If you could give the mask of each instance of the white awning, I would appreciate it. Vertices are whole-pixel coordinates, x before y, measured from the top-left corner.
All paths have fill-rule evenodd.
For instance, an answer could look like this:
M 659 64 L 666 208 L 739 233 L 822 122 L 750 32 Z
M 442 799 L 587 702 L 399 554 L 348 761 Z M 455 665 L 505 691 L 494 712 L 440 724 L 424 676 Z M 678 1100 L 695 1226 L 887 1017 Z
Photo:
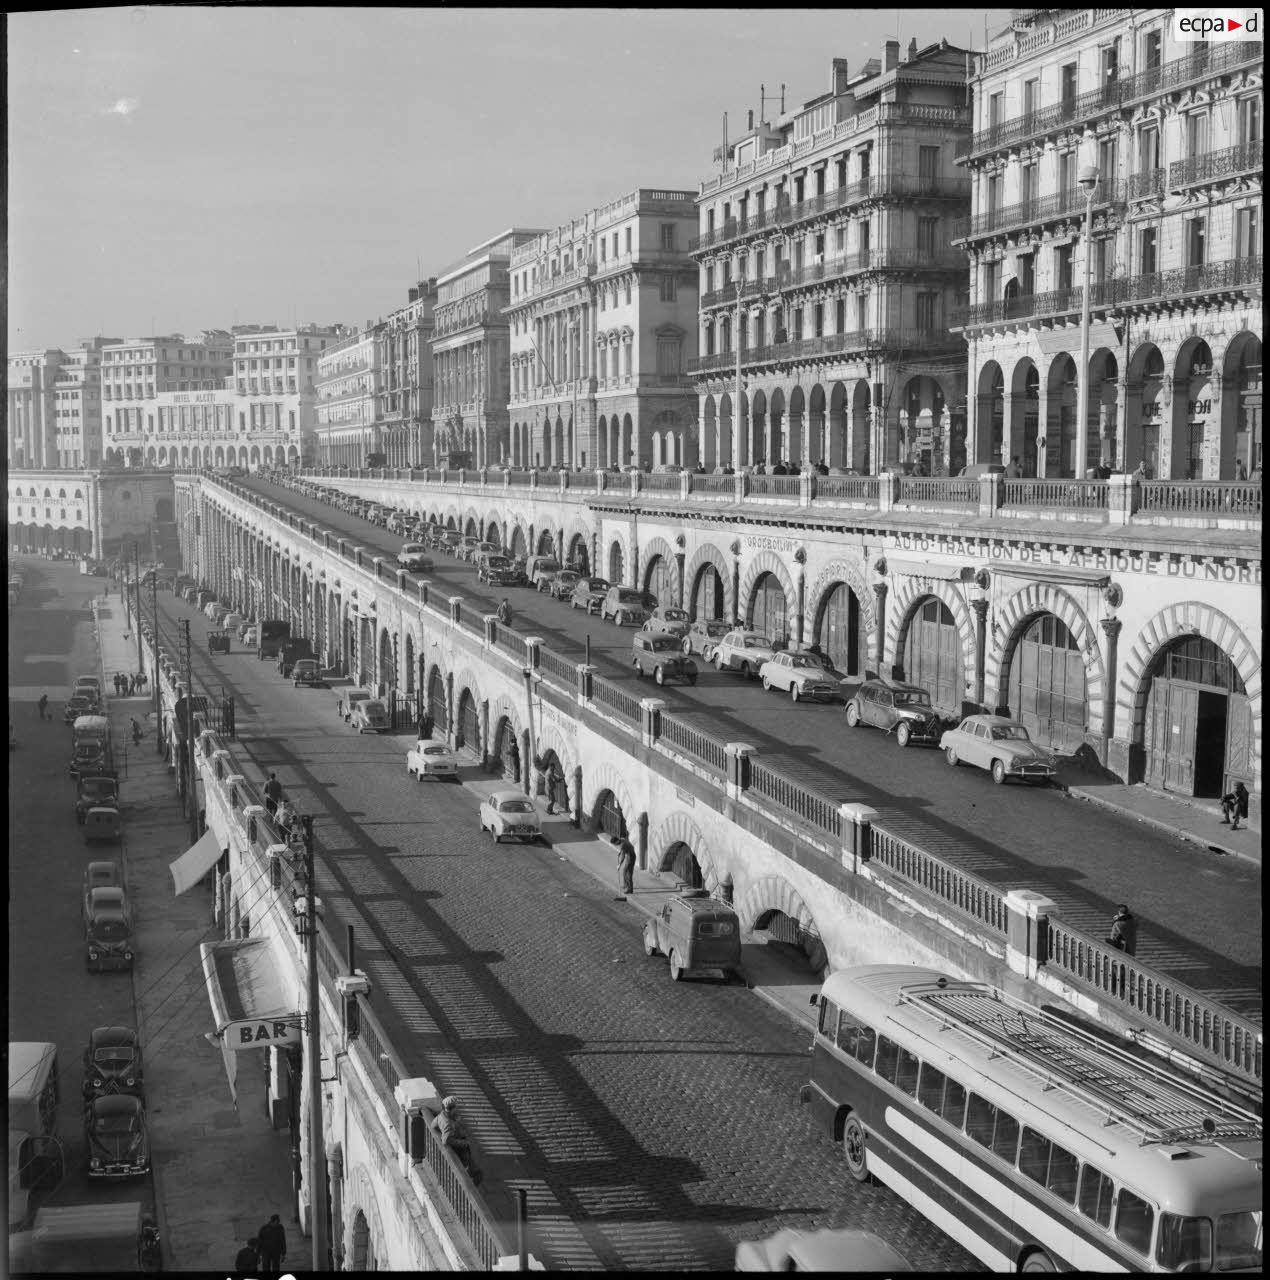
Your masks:
M 1038 581 L 1096 588 L 1105 587 L 1111 580 L 1110 573 L 1103 569 L 1088 569 L 1076 566 L 1049 566 L 1017 565 L 993 560 L 991 569 L 996 576 L 1011 577 Z
M 885 558 L 887 566 L 888 576 L 898 574 L 948 581 L 969 581 L 973 576 L 973 568 L 969 566 L 892 556 L 888 554 Z
M 214 832 L 209 829 L 195 844 L 175 861 L 169 864 L 174 881 L 176 895 L 182 894 L 197 884 L 216 863 L 221 855 L 221 849 Z

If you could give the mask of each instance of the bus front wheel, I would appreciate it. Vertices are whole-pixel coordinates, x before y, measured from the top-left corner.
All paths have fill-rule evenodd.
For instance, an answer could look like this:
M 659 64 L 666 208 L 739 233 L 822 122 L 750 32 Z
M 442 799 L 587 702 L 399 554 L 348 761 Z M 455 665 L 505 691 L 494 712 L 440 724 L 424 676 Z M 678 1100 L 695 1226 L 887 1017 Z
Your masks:
M 1042 1250 L 1034 1250 L 1024 1259 L 1020 1268 L 1021 1272 L 1055 1272 L 1057 1268 L 1048 1254 Z
M 842 1137 L 844 1153 L 848 1169 L 852 1177 L 859 1182 L 863 1183 L 869 1180 L 866 1146 L 866 1133 L 863 1125 L 855 1114 L 850 1114 L 846 1120 Z

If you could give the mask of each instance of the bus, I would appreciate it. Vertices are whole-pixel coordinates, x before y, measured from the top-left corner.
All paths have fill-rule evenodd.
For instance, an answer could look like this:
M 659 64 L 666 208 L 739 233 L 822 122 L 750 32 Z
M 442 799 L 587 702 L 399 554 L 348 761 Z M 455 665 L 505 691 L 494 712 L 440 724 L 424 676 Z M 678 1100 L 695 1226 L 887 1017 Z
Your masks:
M 1013 999 L 996 989 L 917 967 L 876 965 L 845 969 L 828 977 L 820 990 L 810 1081 L 800 1092 L 821 1126 L 843 1145 L 846 1169 L 859 1182 L 875 1176 L 993 1270 L 1261 1271 L 1262 1264 L 1262 1134 L 1260 1117 L 1158 1059 L 1132 1052 L 1098 1031 Z
M 48 1042 L 8 1042 L 9 1220 L 11 1230 L 25 1222 L 31 1210 L 29 1199 L 32 1190 L 59 1182 L 63 1169 L 62 1151 L 55 1134 L 60 1099 L 57 1047 Z

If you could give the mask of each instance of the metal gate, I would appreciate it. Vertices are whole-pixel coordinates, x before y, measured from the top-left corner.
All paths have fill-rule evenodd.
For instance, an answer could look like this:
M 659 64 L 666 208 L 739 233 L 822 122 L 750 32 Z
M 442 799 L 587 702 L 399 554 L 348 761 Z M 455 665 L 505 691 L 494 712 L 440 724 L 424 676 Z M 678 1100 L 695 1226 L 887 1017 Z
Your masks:
M 467 747 L 478 754 L 481 749 L 478 710 L 476 703 L 469 690 L 465 689 L 460 698 L 455 737 L 455 747 Z

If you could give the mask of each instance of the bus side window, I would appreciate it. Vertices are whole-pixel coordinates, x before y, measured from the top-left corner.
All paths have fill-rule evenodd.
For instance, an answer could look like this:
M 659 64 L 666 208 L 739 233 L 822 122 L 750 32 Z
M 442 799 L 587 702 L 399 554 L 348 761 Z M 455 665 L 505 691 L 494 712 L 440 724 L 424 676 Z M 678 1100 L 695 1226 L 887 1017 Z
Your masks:
M 1117 1198 L 1114 1233 L 1118 1239 L 1128 1246 L 1145 1255 L 1149 1255 L 1154 1219 L 1154 1209 L 1149 1203 L 1121 1186 Z
M 838 1011 L 837 1006 L 822 997 L 819 1003 L 819 1027 L 820 1033 L 830 1040 L 834 1039 L 838 1024 Z
M 920 1060 L 913 1054 L 907 1050 L 901 1049 L 895 1080 L 895 1085 L 910 1096 L 916 1096 L 919 1076 Z
M 878 1038 L 876 1062 L 875 1070 L 879 1076 L 891 1083 L 895 1083 L 896 1073 L 899 1061 L 900 1051 L 899 1046 L 884 1036 Z
M 871 1065 L 875 1033 L 870 1027 L 860 1024 L 853 1015 L 844 1010 L 841 1014 L 839 1022 L 836 1042 L 837 1046 L 845 1055 L 863 1062 L 866 1067 Z
M 1015 1165 L 1018 1150 L 1019 1124 L 1015 1118 L 979 1096 L 971 1093 L 966 1128 L 968 1136 L 991 1150 L 999 1157 L 1011 1165 Z
M 1018 1150 L 1020 1126 L 1018 1121 L 1008 1113 L 998 1109 L 992 1147 L 994 1154 L 1011 1165 L 1015 1164 Z
M 973 1140 L 986 1147 L 991 1147 L 995 1115 L 995 1107 L 980 1096 L 972 1093 L 970 1097 L 966 1123 L 966 1133 Z
M 959 1131 L 962 1127 L 965 1119 L 967 1093 L 964 1087 L 954 1080 L 949 1079 L 946 1086 L 942 1112 L 943 1119 Z
M 1083 1165 L 1081 1172 L 1078 1207 L 1081 1213 L 1106 1229 L 1110 1226 L 1113 1195 L 1113 1184 L 1111 1179 L 1093 1166 Z
M 927 1063 L 922 1065 L 918 1095 L 918 1099 L 925 1107 L 938 1114 L 941 1112 L 943 1100 L 946 1078 L 941 1071 Z

